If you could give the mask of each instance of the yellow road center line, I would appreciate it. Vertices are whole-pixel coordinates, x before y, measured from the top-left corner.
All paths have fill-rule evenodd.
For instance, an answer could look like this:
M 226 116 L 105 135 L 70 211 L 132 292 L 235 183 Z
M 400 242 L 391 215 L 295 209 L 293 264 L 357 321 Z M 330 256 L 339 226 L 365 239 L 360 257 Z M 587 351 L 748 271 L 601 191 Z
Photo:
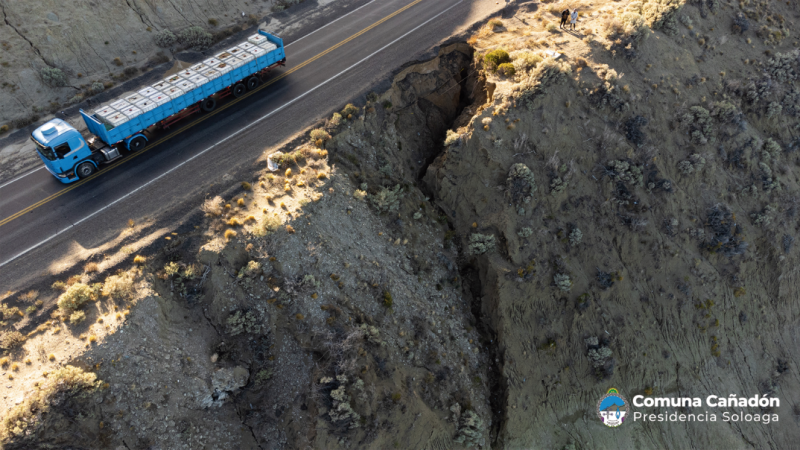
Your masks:
M 79 180 L 58 192 L 47 197 L 0 221 L 0 227 L 29 212 L 77 188 L 98 176 L 102 175 L 150 150 L 190 128 L 245 99 L 322 57 L 348 43 L 410 8 L 422 2 L 424 0 L 415 0 L 415 1 L 396 11 L 331 47 L 265 83 L 256 89 L 228 103 L 222 107 L 206 115 L 147 146 L 147 148 L 109 166 L 84 179 Z

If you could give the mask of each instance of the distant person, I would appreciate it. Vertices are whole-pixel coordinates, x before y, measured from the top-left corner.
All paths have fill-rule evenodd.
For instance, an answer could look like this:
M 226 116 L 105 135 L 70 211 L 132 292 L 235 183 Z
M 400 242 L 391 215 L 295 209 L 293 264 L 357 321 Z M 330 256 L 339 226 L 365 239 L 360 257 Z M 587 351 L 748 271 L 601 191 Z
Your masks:
M 578 13 L 576 8 L 571 14 L 570 17 L 571 26 L 571 30 L 575 30 L 576 26 L 576 24 L 578 17 Z
M 569 16 L 570 12 L 569 9 L 567 9 L 561 12 L 561 19 L 560 28 L 564 28 L 567 23 Z

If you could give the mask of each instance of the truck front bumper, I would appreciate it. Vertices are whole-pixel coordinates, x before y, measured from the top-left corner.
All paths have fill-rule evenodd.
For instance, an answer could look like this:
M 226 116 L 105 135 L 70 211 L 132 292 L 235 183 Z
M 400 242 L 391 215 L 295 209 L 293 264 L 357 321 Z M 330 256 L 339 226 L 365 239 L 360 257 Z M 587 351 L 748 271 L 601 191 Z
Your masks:
M 68 184 L 72 182 L 77 181 L 78 177 L 74 175 L 74 171 L 70 171 L 64 174 L 59 174 L 54 172 L 49 166 L 45 164 L 45 168 L 55 177 L 64 184 Z

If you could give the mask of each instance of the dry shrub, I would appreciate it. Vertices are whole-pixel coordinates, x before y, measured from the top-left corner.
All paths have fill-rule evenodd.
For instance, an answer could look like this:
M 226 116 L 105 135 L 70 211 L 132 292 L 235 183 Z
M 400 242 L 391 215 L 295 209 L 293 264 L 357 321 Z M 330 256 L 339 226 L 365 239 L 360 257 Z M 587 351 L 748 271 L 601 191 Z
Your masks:
M 90 262 L 85 266 L 84 271 L 85 273 L 89 273 L 98 272 L 99 268 L 98 264 L 94 262 Z
M 108 277 L 105 282 L 102 289 L 102 295 L 111 297 L 115 299 L 123 299 L 130 298 L 134 293 L 134 289 L 135 275 L 131 272 L 124 272 L 118 275 L 113 275 Z
M 32 290 L 20 296 L 20 300 L 21 300 L 27 303 L 31 303 L 35 301 L 38 297 L 40 293 L 36 290 Z
M 75 283 L 67 288 L 66 292 L 60 295 L 57 302 L 60 308 L 65 309 L 78 310 L 84 303 L 95 300 L 98 293 L 91 287 L 82 283 Z
M 231 239 L 237 235 L 236 231 L 229 229 L 225 231 L 224 235 L 227 241 Z
M 224 201 L 219 195 L 214 197 L 206 200 L 201 207 L 201 210 L 208 215 L 213 216 L 219 216 L 223 213 Z
M 20 346 L 24 343 L 26 339 L 24 335 L 18 331 L 14 330 L 3 334 L 0 338 L 0 347 L 4 349 L 9 350 Z

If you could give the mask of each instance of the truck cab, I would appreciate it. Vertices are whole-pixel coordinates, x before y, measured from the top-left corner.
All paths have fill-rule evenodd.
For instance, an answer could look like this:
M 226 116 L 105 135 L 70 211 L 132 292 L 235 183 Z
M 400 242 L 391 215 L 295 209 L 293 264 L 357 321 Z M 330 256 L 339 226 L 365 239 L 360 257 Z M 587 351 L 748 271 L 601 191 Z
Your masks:
M 93 138 L 88 143 L 81 134 L 67 122 L 57 118 L 51 120 L 35 130 L 32 134 L 31 139 L 35 144 L 38 154 L 48 171 L 55 176 L 63 183 L 69 183 L 90 176 L 97 168 L 99 163 L 109 161 L 119 156 L 117 149 L 109 147 Z M 96 146 L 99 142 L 101 147 Z

